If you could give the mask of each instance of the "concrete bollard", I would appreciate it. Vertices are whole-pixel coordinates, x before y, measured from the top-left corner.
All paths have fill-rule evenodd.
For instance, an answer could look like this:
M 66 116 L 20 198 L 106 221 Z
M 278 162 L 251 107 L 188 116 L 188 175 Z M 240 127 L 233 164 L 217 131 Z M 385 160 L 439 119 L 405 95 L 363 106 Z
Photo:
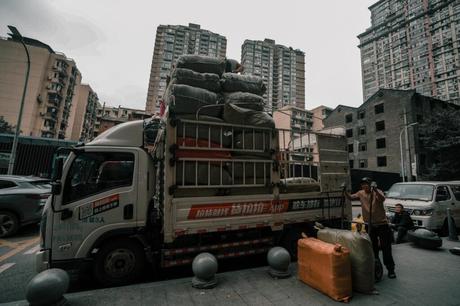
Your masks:
M 458 241 L 459 239 L 458 237 L 455 223 L 452 217 L 451 216 L 451 209 L 447 207 L 448 228 L 449 235 L 448 239 L 451 241 Z
M 66 271 L 59 269 L 49 269 L 38 274 L 31 279 L 26 288 L 26 298 L 29 303 L 34 306 L 49 305 L 63 305 L 67 302 L 63 295 L 68 290 L 69 284 L 69 277 Z
M 286 278 L 292 275 L 289 270 L 289 266 L 291 259 L 289 252 L 285 249 L 281 247 L 274 247 L 269 250 L 267 256 L 267 260 L 270 267 L 268 272 L 272 277 L 277 278 Z
M 195 257 L 192 263 L 192 269 L 195 276 L 192 280 L 192 287 L 200 289 L 206 289 L 213 288 L 217 285 L 217 281 L 215 275 L 218 269 L 218 264 L 217 260 L 213 254 L 207 253 L 201 253 Z

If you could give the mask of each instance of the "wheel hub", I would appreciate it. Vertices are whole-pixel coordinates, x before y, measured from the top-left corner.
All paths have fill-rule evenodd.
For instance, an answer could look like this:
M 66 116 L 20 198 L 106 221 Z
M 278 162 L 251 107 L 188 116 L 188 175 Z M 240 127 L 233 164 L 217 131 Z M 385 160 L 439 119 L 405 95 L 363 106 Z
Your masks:
M 10 232 L 14 226 L 14 221 L 10 216 L 2 214 L 0 214 L 0 235 L 2 235 L 6 234 Z
M 130 250 L 126 249 L 115 249 L 107 255 L 104 265 L 105 272 L 112 277 L 117 278 L 123 277 L 127 275 L 134 269 L 135 265 L 135 257 L 134 253 Z

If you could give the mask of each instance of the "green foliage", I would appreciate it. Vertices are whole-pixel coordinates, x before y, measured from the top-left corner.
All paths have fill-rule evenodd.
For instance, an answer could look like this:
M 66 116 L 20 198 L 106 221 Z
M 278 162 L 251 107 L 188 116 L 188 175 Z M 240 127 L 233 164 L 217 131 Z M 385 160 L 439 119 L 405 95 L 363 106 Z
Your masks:
M 5 121 L 3 116 L 0 116 L 0 133 L 13 134 L 14 134 L 14 127 L 10 125 L 7 121 Z
M 422 146 L 430 153 L 432 165 L 425 174 L 427 179 L 438 180 L 460 180 L 460 110 L 456 110 L 451 108 L 447 108 L 438 110 L 432 114 L 430 120 L 420 125 L 420 131 L 422 136 L 420 138 Z

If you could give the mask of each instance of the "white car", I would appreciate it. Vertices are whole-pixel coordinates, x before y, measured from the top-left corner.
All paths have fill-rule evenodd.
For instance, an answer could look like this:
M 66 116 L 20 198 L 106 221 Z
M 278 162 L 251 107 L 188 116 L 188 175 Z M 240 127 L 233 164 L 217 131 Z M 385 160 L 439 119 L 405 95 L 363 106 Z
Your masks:
M 450 208 L 451 214 L 457 226 L 460 226 L 460 182 L 456 181 L 446 182 L 428 181 L 426 182 L 421 181 L 417 182 L 396 183 L 390 188 L 386 194 L 385 206 L 388 218 L 390 218 L 394 215 L 395 205 L 399 203 L 403 205 L 406 211 L 410 214 L 415 226 L 426 228 L 426 229 L 439 231 L 444 235 L 448 233 L 447 212 L 447 208 Z

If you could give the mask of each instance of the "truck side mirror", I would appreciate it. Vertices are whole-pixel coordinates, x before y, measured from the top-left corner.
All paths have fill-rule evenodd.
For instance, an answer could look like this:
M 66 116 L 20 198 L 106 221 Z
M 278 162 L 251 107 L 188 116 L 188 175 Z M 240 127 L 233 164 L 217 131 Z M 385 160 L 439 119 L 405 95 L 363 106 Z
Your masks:
M 62 183 L 59 181 L 53 181 L 51 184 L 52 188 L 51 189 L 51 193 L 54 195 L 59 195 L 61 192 L 62 187 Z
M 52 178 L 51 178 L 53 182 L 61 179 L 62 175 L 63 166 L 64 164 L 64 159 L 61 157 L 59 157 L 55 159 L 52 175 Z

